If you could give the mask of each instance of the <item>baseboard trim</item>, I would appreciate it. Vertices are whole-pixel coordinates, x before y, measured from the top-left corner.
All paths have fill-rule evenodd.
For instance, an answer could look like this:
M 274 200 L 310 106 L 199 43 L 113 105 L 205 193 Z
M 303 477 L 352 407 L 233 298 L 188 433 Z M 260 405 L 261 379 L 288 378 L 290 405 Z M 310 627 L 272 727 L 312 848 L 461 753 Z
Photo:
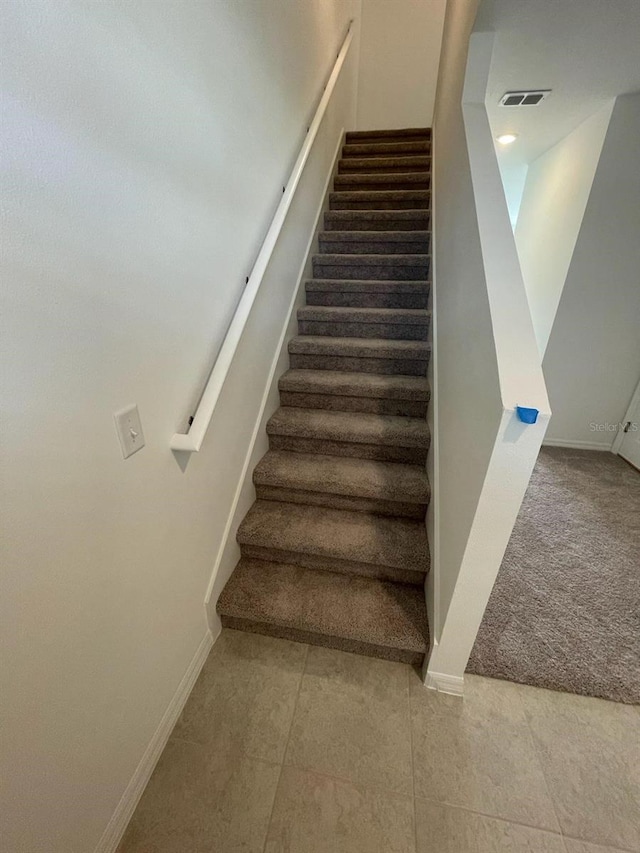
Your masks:
M 462 696 L 464 691 L 464 678 L 459 676 L 454 676 L 443 673 L 435 672 L 427 670 L 425 684 L 426 688 L 451 695 Z
M 215 636 L 208 630 L 202 640 L 147 747 L 108 824 L 93 853 L 114 853 L 124 833 L 173 729 L 213 645 L 219 634 Z
M 545 439 L 543 442 L 543 446 L 555 447 L 560 447 L 572 449 L 603 451 L 612 451 L 612 447 L 611 443 L 582 441 L 574 440 L 550 439 Z
M 303 261 L 300 267 L 280 336 L 270 368 L 254 427 L 227 520 L 205 596 L 205 606 L 209 615 L 210 626 L 212 622 L 211 604 L 217 578 L 232 535 L 235 537 L 237 526 L 235 521 L 243 490 L 247 481 L 252 475 L 251 463 L 257 439 L 261 432 L 266 408 L 270 397 L 274 382 L 278 381 L 277 369 L 284 347 L 288 345 L 287 332 L 290 326 L 299 290 L 303 283 L 305 270 L 309 265 L 313 247 L 320 229 L 321 218 L 326 206 L 332 180 L 337 170 L 337 166 L 345 135 L 345 128 L 342 127 L 338 136 L 338 140 L 327 176 L 314 222 L 314 226 L 306 247 Z

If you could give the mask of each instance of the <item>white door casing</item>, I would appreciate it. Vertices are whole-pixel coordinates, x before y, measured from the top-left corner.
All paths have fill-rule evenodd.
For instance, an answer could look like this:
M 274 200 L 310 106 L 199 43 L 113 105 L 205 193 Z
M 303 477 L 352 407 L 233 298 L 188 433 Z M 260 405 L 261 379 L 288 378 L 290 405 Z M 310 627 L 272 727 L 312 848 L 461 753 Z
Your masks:
M 621 426 L 620 432 L 612 448 L 617 453 L 633 465 L 640 470 L 640 383 L 639 383 Z

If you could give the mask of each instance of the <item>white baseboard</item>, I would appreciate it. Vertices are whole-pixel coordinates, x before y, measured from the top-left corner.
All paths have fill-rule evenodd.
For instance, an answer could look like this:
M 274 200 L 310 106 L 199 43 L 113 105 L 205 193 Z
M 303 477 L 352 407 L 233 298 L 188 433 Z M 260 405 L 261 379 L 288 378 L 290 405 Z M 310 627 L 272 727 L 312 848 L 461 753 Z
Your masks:
M 425 688 L 452 695 L 462 696 L 464 691 L 464 678 L 459 676 L 454 676 L 443 673 L 440 673 L 427 670 L 425 684 Z
M 216 583 L 223 567 L 223 573 L 229 573 L 237 560 L 239 549 L 235 542 L 235 538 L 238 526 L 249 507 L 245 493 L 247 485 L 251 485 L 253 469 L 255 465 L 254 453 L 257 441 L 265 429 L 265 421 L 274 413 L 267 410 L 269 402 L 273 398 L 281 373 L 278 369 L 289 342 L 289 338 L 295 335 L 295 331 L 290 334 L 299 291 L 305 279 L 311 277 L 311 257 L 318 238 L 318 233 L 322 228 L 322 215 L 328 207 L 328 198 L 334 176 L 337 172 L 339 156 L 344 142 L 345 132 L 342 127 L 327 176 L 314 222 L 314 227 L 305 250 L 303 261 L 299 270 L 286 317 L 284 318 L 281 335 L 271 364 L 264 391 L 234 497 L 231 505 L 205 597 L 205 606 L 209 615 L 209 621 L 212 628 L 215 620 L 215 600 L 220 592 L 220 583 Z M 255 492 L 250 502 L 255 499 Z
M 543 442 L 543 446 L 571 448 L 576 449 L 602 451 L 611 451 L 612 447 L 611 442 L 593 442 L 572 440 L 552 439 L 545 439 Z
M 148 745 L 105 830 L 93 853 L 114 853 L 123 835 L 183 708 L 213 645 L 219 634 L 215 636 L 208 630 L 201 642 Z

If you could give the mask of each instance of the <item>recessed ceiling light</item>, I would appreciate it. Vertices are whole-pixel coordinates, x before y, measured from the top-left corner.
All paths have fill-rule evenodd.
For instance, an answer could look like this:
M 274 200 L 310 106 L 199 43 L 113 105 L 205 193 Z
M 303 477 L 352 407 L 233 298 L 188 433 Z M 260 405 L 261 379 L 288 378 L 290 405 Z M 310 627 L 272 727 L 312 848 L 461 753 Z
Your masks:
M 503 145 L 508 145 L 514 142 L 517 138 L 517 134 L 507 133 L 497 137 L 498 142 Z

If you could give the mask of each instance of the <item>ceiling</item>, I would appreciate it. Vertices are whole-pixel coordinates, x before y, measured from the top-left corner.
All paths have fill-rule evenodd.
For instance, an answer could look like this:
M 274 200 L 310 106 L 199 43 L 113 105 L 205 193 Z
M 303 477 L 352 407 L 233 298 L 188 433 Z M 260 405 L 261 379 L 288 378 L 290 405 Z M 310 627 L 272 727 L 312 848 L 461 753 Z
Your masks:
M 487 108 L 494 136 L 511 131 L 518 134 L 516 142 L 500 151 L 501 165 L 513 167 L 532 162 L 616 95 L 640 91 L 640 0 L 481 0 L 474 31 L 497 32 L 487 94 Z M 497 103 L 507 90 L 551 89 L 552 93 L 537 107 L 502 108 Z

